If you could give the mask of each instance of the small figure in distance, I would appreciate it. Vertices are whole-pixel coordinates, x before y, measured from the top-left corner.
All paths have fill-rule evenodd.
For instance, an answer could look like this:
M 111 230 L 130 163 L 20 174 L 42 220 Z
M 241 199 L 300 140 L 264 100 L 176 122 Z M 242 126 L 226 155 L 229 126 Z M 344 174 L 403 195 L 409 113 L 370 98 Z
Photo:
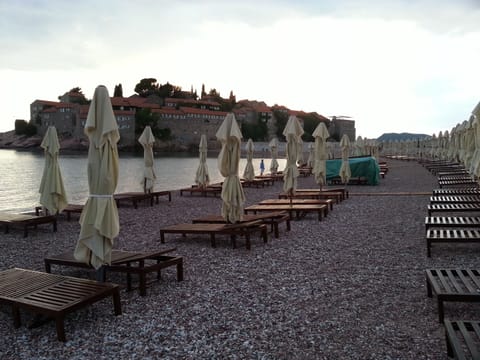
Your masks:
M 265 169 L 264 160 L 262 159 L 260 163 L 260 175 L 263 176 Z

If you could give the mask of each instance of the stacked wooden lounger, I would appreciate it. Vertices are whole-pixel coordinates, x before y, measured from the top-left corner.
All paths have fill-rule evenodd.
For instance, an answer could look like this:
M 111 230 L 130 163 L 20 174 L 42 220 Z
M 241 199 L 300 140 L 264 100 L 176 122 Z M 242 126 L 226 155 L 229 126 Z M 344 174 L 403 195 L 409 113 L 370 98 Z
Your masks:
M 64 326 L 64 320 L 66 315 L 74 311 L 87 306 L 108 297 L 112 297 L 115 315 L 121 314 L 121 305 L 118 285 L 45 273 L 22 269 L 14 268 L 0 272 L 0 302 L 10 305 L 12 309 L 14 325 L 17 329 L 21 324 L 20 310 L 26 310 L 38 315 L 43 315 L 55 319 L 58 341 L 66 341 Z

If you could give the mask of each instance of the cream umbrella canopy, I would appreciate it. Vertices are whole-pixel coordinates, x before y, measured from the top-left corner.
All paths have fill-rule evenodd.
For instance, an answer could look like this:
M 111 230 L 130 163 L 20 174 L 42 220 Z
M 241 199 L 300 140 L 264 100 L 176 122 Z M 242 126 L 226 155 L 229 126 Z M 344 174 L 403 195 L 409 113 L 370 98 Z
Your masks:
M 314 156 L 315 152 L 314 150 L 315 148 L 314 143 L 309 143 L 308 147 L 309 151 L 309 155 L 307 161 L 307 166 L 311 168 L 313 168 L 314 162 Z
M 221 175 L 225 177 L 222 187 L 221 197 L 223 201 L 222 204 L 222 215 L 225 221 L 232 223 L 243 220 L 243 206 L 245 202 L 245 195 L 238 175 L 240 155 L 240 146 L 242 135 L 239 127 L 233 113 L 228 113 L 221 125 L 216 134 L 217 139 L 222 143 L 222 148 L 218 158 L 218 165 Z
M 304 132 L 296 116 L 291 115 L 288 120 L 282 134 L 287 138 L 286 157 L 286 166 L 284 172 L 284 183 L 283 188 L 284 192 L 292 196 L 295 192 L 297 185 L 297 180 L 299 173 L 297 165 L 297 161 L 299 141 Z
M 146 126 L 139 139 L 138 140 L 142 146 L 144 150 L 144 175 L 142 181 L 143 188 L 145 193 L 152 193 L 154 183 L 156 178 L 153 166 L 154 165 L 153 150 L 155 139 L 150 126 Z
M 471 161 L 470 174 L 476 176 L 480 176 L 480 103 L 472 110 L 473 120 L 474 136 L 475 146 L 475 150 Z
M 255 174 L 253 165 L 252 160 L 253 160 L 254 148 L 254 144 L 252 140 L 253 139 L 249 139 L 245 147 L 247 159 L 247 162 L 244 170 L 243 177 L 245 179 L 250 181 L 254 179 L 255 178 Z
M 199 148 L 199 164 L 196 173 L 195 178 L 195 182 L 199 187 L 204 188 L 209 185 L 210 180 L 207 163 L 206 162 L 208 149 L 207 142 L 207 138 L 205 134 L 202 134 L 200 139 Z
M 68 202 L 60 169 L 58 159 L 60 145 L 58 140 L 56 128 L 52 126 L 49 126 L 40 146 L 44 149 L 45 155 L 45 164 L 39 190 L 40 194 L 40 204 L 51 214 L 55 214 L 59 213 L 67 206 Z
M 341 139 L 340 144 L 342 151 L 342 162 L 339 173 L 342 183 L 347 184 L 351 177 L 351 171 L 349 162 L 349 158 L 350 140 L 347 134 L 344 134 Z
M 269 146 L 271 153 L 272 161 L 271 159 L 270 171 L 272 175 L 276 174 L 278 170 L 279 165 L 277 160 L 278 156 L 278 138 L 274 138 L 270 141 Z
M 325 124 L 322 122 L 317 125 L 312 135 L 315 139 L 315 157 L 314 166 L 312 171 L 314 175 L 316 183 L 320 185 L 320 188 L 326 184 L 326 162 L 327 158 L 326 147 L 326 141 L 329 136 L 329 134 Z
M 113 196 L 118 182 L 119 164 L 117 144 L 120 138 L 108 91 L 105 86 L 98 86 L 95 90 L 93 98 L 89 109 L 85 126 L 85 132 L 89 139 L 88 164 L 87 170 L 88 174 L 89 196 L 80 217 L 80 233 L 74 256 L 77 260 L 91 265 L 98 270 L 102 265 L 111 263 L 111 254 L 114 238 L 118 235 L 120 227 L 117 207 Z

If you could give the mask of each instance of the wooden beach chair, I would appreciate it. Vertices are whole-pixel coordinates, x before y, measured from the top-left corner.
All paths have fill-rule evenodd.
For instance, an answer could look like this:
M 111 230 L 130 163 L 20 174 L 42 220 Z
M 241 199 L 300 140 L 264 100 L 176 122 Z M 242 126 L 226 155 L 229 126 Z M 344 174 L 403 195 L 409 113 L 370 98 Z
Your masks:
M 321 191 L 318 190 L 314 191 L 303 191 L 297 192 L 292 196 L 286 193 L 280 193 L 278 197 L 281 199 L 288 199 L 292 198 L 303 199 L 334 199 L 336 203 L 340 203 L 343 197 L 342 192 L 336 191 Z
M 66 315 L 74 311 L 87 306 L 108 297 L 112 297 L 115 315 L 121 315 L 121 307 L 119 289 L 119 285 L 39 272 L 25 269 L 14 268 L 0 272 L 0 302 L 11 306 L 15 329 L 21 326 L 20 310 L 26 310 L 35 314 L 55 319 L 58 341 L 66 342 L 64 323 Z
M 450 358 L 461 359 L 480 359 L 480 321 L 464 320 L 445 320 L 444 324 L 446 336 L 447 348 L 447 354 Z
M 18 227 L 23 228 L 24 233 L 24 237 L 28 237 L 28 229 L 32 227 L 36 228 L 38 225 L 47 224 L 52 224 L 54 233 L 57 231 L 57 220 L 56 216 L 52 215 L 47 215 L 41 216 L 15 213 L 0 211 L 0 225 L 3 225 L 5 233 L 8 233 L 11 228 Z
M 441 324 L 444 320 L 444 302 L 480 302 L 480 270 L 474 269 L 427 269 L 426 272 L 427 296 L 431 298 L 435 294 L 437 298 L 438 308 L 438 317 Z
M 433 243 L 475 243 L 480 242 L 480 230 L 476 229 L 457 229 L 429 228 L 426 233 L 427 255 L 429 257 L 431 257 L 431 247 Z
M 176 265 L 177 281 L 183 281 L 183 257 L 167 254 L 176 250 L 176 247 L 171 249 L 150 251 L 134 251 L 112 250 L 111 265 L 105 265 L 104 282 L 108 272 L 117 272 L 126 273 L 127 279 L 127 291 L 132 291 L 132 274 L 138 275 L 139 281 L 138 289 L 141 296 L 146 296 L 147 278 L 148 273 L 157 273 L 157 280 L 161 280 L 161 270 Z M 90 265 L 79 261 L 74 258 L 72 251 L 48 257 L 44 259 L 46 272 L 50 274 L 52 265 L 66 266 L 93 269 Z
M 280 204 L 284 205 L 295 204 L 312 204 L 327 205 L 327 210 L 325 215 L 328 215 L 328 211 L 333 209 L 333 204 L 336 202 L 332 199 L 302 199 L 294 198 L 292 199 L 265 199 L 259 202 L 260 205 L 276 205 Z
M 480 196 L 480 188 L 476 187 L 472 187 L 474 188 L 464 188 L 450 189 L 446 188 L 442 189 L 434 189 L 432 192 L 433 196 L 444 196 L 465 195 L 476 195 Z
M 134 208 L 137 209 L 138 207 L 138 203 L 142 201 L 149 201 L 150 206 L 153 206 L 154 202 L 157 204 L 159 203 L 159 196 L 167 196 L 170 203 L 171 201 L 171 191 L 158 191 L 156 192 L 145 193 L 141 192 L 132 192 L 118 193 L 113 195 L 118 207 L 120 207 L 122 203 L 127 202 L 131 202 Z
M 474 195 L 476 194 L 472 195 L 439 195 L 431 196 L 430 199 L 430 203 L 433 204 L 480 204 L 480 195 Z
M 184 196 L 184 193 L 192 195 L 197 195 L 201 196 L 206 197 L 210 195 L 215 196 L 220 196 L 222 190 L 222 186 L 215 186 L 199 187 L 195 185 L 193 185 L 190 187 L 180 189 L 180 196 Z
M 431 228 L 467 228 L 471 227 L 473 228 L 480 227 L 480 217 L 464 216 L 432 216 L 430 217 L 425 217 L 425 227 L 427 231 Z
M 264 223 L 270 225 L 271 229 L 274 233 L 275 238 L 279 238 L 279 223 L 285 222 L 287 231 L 291 231 L 290 218 L 288 212 L 282 211 L 278 211 L 274 212 L 269 212 L 253 215 L 254 214 L 244 215 L 243 218 L 243 222 L 257 221 L 260 220 Z M 226 223 L 224 219 L 221 215 L 209 215 L 194 219 L 193 218 L 192 223 L 211 223 L 224 224 Z
M 254 221 L 244 222 L 233 224 L 205 223 L 182 223 L 168 226 L 160 229 L 160 237 L 161 243 L 165 243 L 165 234 L 181 234 L 184 238 L 186 234 L 205 235 L 210 235 L 211 247 L 216 247 L 216 235 L 224 235 L 230 237 L 233 247 L 236 248 L 236 238 L 241 236 L 245 237 L 246 248 L 250 251 L 251 245 L 250 236 L 255 233 L 260 233 L 260 234 L 266 244 L 268 238 L 267 231 L 267 227 L 262 220 L 256 220 Z
M 284 211 L 288 212 L 292 220 L 294 218 L 299 219 L 303 217 L 308 213 L 317 213 L 318 217 L 318 222 L 322 220 L 328 210 L 327 205 L 311 204 L 276 204 L 264 205 L 258 204 L 256 205 L 252 205 L 244 209 L 245 214 L 261 212 Z
M 67 221 L 70 221 L 72 213 L 76 213 L 80 214 L 83 210 L 84 205 L 80 204 L 68 204 L 62 211 L 62 213 L 65 213 L 67 217 Z M 40 216 L 43 211 L 45 211 L 48 216 L 48 210 L 44 209 L 42 206 L 38 206 L 36 207 L 35 208 L 35 212 L 37 216 Z
M 430 217 L 433 213 L 455 213 L 462 212 L 467 213 L 472 212 L 476 212 L 480 211 L 480 204 L 466 204 L 462 203 L 454 204 L 451 203 L 447 204 L 431 204 L 427 205 L 427 212 Z

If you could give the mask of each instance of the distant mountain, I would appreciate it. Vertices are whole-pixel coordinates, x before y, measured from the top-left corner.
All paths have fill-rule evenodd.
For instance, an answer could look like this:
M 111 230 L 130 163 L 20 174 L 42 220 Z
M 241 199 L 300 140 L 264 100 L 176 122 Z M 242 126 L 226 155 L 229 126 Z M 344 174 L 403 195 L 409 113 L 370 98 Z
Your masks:
M 390 141 L 394 141 L 399 140 L 397 141 L 414 140 L 428 138 L 430 138 L 430 135 L 424 134 L 402 133 L 384 133 L 379 138 L 378 136 L 377 141 L 384 141 L 382 142 Z

